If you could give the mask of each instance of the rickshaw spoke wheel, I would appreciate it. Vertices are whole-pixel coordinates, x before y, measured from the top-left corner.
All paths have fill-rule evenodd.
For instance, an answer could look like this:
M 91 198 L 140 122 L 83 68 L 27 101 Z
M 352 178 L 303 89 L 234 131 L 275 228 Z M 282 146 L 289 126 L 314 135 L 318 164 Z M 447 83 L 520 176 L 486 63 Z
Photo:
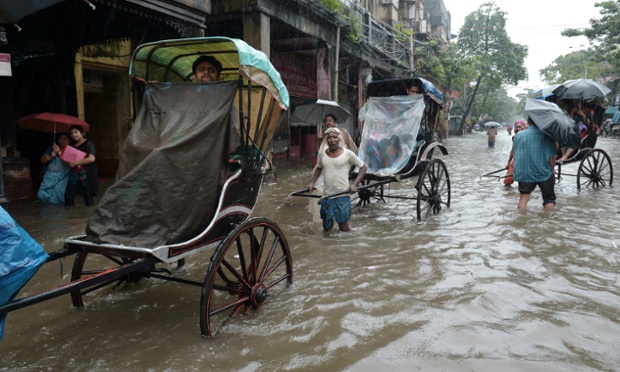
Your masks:
M 244 222 L 235 228 L 219 245 L 213 255 L 202 288 L 200 314 L 201 332 L 203 337 L 209 338 L 218 333 L 229 320 L 239 315 L 243 315 L 257 309 L 271 297 L 288 289 L 292 284 L 292 261 L 288 244 L 279 227 L 272 221 L 262 218 L 254 218 Z
M 594 149 L 587 154 L 582 160 L 579 166 L 577 176 L 577 183 L 578 189 L 587 188 L 595 188 L 611 186 L 613 181 L 613 171 L 611 161 L 608 155 L 605 151 L 598 149 Z
M 442 209 L 450 206 L 451 193 L 449 175 L 444 162 L 439 159 L 433 159 L 428 164 L 420 176 L 416 187 L 418 192 L 417 199 L 417 217 L 419 221 L 427 218 L 432 215 L 438 214 Z
M 86 278 L 123 265 L 132 261 L 128 258 L 109 255 L 97 254 L 90 254 L 87 252 L 80 252 L 76 254 L 72 270 L 71 279 L 72 282 Z M 71 294 L 72 303 L 74 307 L 84 307 L 84 298 L 88 296 L 94 298 L 104 290 L 114 289 L 127 284 L 138 282 L 142 276 L 139 272 L 133 272 L 116 279 L 107 281 L 94 286 L 79 290 L 72 291 Z

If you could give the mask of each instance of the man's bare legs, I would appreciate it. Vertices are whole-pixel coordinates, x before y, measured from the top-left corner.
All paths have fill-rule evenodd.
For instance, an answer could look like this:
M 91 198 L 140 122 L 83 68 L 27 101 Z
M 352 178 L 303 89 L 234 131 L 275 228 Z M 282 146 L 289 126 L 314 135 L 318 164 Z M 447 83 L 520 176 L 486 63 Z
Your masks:
M 522 194 L 524 193 L 520 194 L 520 197 L 518 205 L 518 209 L 522 211 L 524 211 L 527 209 L 527 205 L 530 199 L 530 194 Z

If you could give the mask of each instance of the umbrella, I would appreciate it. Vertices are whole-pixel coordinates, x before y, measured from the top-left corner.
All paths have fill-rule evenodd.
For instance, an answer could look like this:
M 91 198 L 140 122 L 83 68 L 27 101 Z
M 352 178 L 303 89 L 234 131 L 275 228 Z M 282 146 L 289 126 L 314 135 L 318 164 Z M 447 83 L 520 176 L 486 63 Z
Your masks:
M 483 125 L 486 127 L 499 127 L 501 126 L 498 122 L 492 121 L 490 121 L 486 123 Z
M 343 108 L 335 101 L 323 100 L 319 99 L 314 103 L 297 106 L 291 118 L 291 125 L 310 125 L 322 123 L 326 115 L 330 114 L 334 115 L 339 123 L 344 123 L 351 115 L 347 110 Z
M 550 96 L 554 95 L 553 91 L 557 88 L 558 88 L 559 85 L 555 85 L 547 86 L 532 92 L 528 95 L 528 97 L 538 99 L 545 99 Z
M 601 83 L 590 79 L 577 79 L 567 81 L 561 84 L 556 89 L 552 90 L 554 94 L 563 99 L 567 99 L 590 100 L 599 97 L 604 97 L 612 91 L 608 87 Z
M 549 136 L 553 138 L 555 142 L 559 143 L 561 147 L 578 148 L 580 147 L 581 136 L 572 118 L 556 104 L 546 101 L 527 98 L 525 105 L 525 112 L 539 129 Z
M 69 132 L 69 128 L 74 125 L 77 125 L 83 128 L 84 132 L 89 132 L 89 124 L 78 118 L 73 116 L 62 114 L 45 112 L 47 113 L 34 114 L 28 115 L 18 120 L 17 121 L 22 129 L 32 130 L 52 133 L 61 132 Z

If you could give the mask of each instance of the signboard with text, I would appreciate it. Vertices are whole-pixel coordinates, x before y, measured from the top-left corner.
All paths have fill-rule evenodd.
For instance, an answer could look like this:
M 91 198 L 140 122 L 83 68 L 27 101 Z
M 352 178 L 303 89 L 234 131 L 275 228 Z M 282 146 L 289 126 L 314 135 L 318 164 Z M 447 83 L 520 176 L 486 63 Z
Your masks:
M 307 99 L 316 99 L 317 95 L 316 70 L 316 64 L 313 58 L 303 58 L 293 54 L 283 55 L 272 55 L 271 62 L 280 74 L 282 79 L 288 90 L 290 96 Z

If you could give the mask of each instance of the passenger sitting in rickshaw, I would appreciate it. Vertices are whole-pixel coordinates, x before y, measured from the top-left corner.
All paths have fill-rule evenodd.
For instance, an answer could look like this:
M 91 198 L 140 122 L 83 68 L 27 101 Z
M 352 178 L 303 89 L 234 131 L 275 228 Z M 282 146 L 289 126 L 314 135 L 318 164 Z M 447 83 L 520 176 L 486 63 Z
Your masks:
M 360 112 L 360 119 L 364 121 L 364 127 L 358 156 L 368 165 L 368 173 L 381 176 L 389 175 L 397 173 L 407 165 L 410 155 L 415 152 L 417 147 L 416 136 L 419 131 L 421 120 L 424 110 L 424 100 L 419 94 L 418 97 L 406 95 L 401 96 L 381 97 L 371 97 Z
M 216 81 L 220 80 L 220 76 L 222 69 L 222 65 L 214 56 L 204 55 L 197 58 L 194 62 L 192 66 L 192 81 L 197 82 L 207 82 Z
M 579 132 L 581 137 L 581 148 L 594 146 L 596 139 L 596 133 L 594 129 L 593 120 L 590 110 L 582 101 L 577 99 L 570 101 L 560 99 L 557 103 L 564 110 L 569 113 L 570 117 L 574 120 L 574 124 Z M 559 165 L 577 155 L 579 148 L 572 148 L 564 146 L 564 144 L 559 144 L 559 157 L 557 161 Z
M 132 246 L 153 247 L 187 241 L 201 233 L 212 219 L 217 209 L 221 191 L 229 178 L 237 172 L 232 170 L 230 160 L 240 143 L 239 133 L 235 127 L 236 110 L 234 104 L 237 88 L 237 81 L 219 81 L 220 66 L 213 57 L 201 56 L 193 66 L 192 80 L 201 87 L 185 83 L 174 84 L 150 82 L 141 107 L 123 148 L 123 158 L 118 166 L 116 183 L 107 189 L 88 223 L 86 231 L 89 242 Z M 191 205 L 185 204 L 183 208 L 175 208 L 177 202 L 192 194 L 191 200 L 201 200 Z
M 409 82 L 406 88 L 406 93 L 407 95 L 411 95 L 420 94 L 421 92 L 420 88 L 414 81 L 410 81 L 412 82 Z
M 215 57 L 208 55 L 204 55 L 197 58 L 192 65 L 192 74 L 191 78 L 193 82 L 201 83 L 219 81 L 221 77 L 222 65 Z M 230 150 L 230 157 L 228 161 L 229 165 L 229 176 L 241 168 L 240 167 L 241 157 L 239 145 L 240 141 L 237 135 L 233 143 L 237 143 Z M 231 111 L 231 123 L 235 129 L 234 134 L 238 129 L 238 112 L 234 105 Z
M 376 134 L 368 139 L 366 146 L 366 154 L 365 159 L 367 159 L 369 163 L 369 167 L 372 169 L 377 169 L 390 168 L 391 164 L 395 164 L 402 156 L 402 152 L 400 140 L 398 136 L 392 135 L 386 138 L 378 134 Z

